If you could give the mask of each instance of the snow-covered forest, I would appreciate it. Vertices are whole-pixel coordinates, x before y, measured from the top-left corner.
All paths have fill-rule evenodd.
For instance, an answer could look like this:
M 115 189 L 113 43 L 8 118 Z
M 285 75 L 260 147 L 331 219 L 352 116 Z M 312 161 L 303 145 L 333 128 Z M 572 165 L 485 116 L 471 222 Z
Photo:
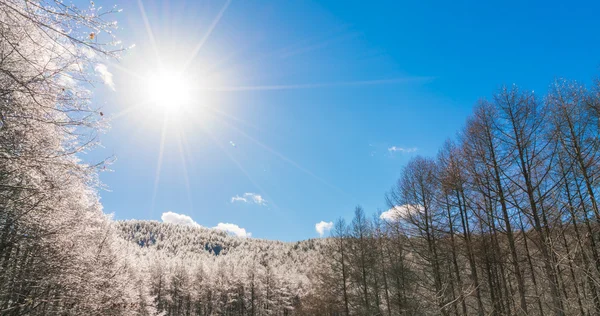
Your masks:
M 138 220 L 116 221 L 104 214 L 97 193 L 102 187 L 97 175 L 111 162 L 85 163 L 79 154 L 93 149 L 106 126 L 104 115 L 91 100 L 96 72 L 106 58 L 117 58 L 122 47 L 113 35 L 115 10 L 91 7 L 84 10 L 53 0 L 0 0 L 0 315 L 408 315 L 600 315 L 600 82 L 587 87 L 573 81 L 556 80 L 544 96 L 511 85 L 478 102 L 461 132 L 443 145 L 436 157 L 415 157 L 405 166 L 396 184 L 384 195 L 389 211 L 371 214 L 357 206 L 350 221 L 338 219 L 328 237 L 295 242 L 285 242 L 236 237 L 215 229 Z

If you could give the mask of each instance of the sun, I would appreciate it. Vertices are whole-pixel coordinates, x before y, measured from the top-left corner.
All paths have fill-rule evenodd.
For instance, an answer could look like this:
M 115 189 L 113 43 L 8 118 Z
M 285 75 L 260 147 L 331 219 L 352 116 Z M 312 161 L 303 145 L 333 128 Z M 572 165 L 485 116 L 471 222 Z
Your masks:
M 183 74 L 179 72 L 162 70 L 164 71 L 157 71 L 149 75 L 145 84 L 146 94 L 148 101 L 155 110 L 159 110 L 169 114 L 177 114 L 190 107 L 193 103 L 194 99 L 199 100 L 198 96 L 192 91 L 192 82 Z

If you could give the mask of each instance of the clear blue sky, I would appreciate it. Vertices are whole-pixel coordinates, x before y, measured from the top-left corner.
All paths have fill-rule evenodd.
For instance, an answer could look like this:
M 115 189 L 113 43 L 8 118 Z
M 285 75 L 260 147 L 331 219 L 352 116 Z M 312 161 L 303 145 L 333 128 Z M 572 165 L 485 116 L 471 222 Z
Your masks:
M 397 179 L 403 166 L 412 155 L 435 155 L 442 142 L 458 132 L 478 98 L 488 96 L 503 84 L 516 84 L 542 93 L 554 78 L 563 77 L 589 82 L 598 75 L 600 63 L 600 4 L 589 0 L 576 5 L 566 1 L 438 1 L 320 1 L 234 1 L 229 4 L 207 38 L 207 32 L 227 2 L 223 1 L 199 1 L 151 0 L 142 2 L 162 64 L 179 64 L 206 38 L 187 73 L 210 73 L 219 86 L 238 87 L 235 91 L 210 92 L 200 119 L 181 116 L 165 133 L 161 167 L 157 173 L 162 131 L 162 113 L 142 107 L 114 119 L 111 130 L 100 138 L 104 146 L 83 158 L 92 161 L 114 154 L 117 158 L 111 173 L 101 173 L 101 180 L 111 189 L 100 193 L 106 213 L 114 213 L 116 219 L 160 219 L 162 213 L 169 211 L 190 216 L 199 224 L 210 228 L 224 222 L 239 225 L 256 237 L 290 241 L 316 237 L 315 223 L 351 216 L 355 205 L 360 204 L 369 212 L 386 209 L 384 195 Z M 125 45 L 135 44 L 118 63 L 107 64 L 114 77 L 115 91 L 99 84 L 94 97 L 110 117 L 132 107 L 140 93 L 136 75 L 155 69 L 156 56 L 137 1 L 123 1 L 115 3 L 124 10 L 116 17 L 121 28 L 117 33 Z M 232 197 L 244 197 L 245 192 L 260 195 L 266 202 L 258 203 L 249 196 L 232 202 Z M 177 133 L 185 134 L 186 144 L 179 145 Z M 109 7 L 115 2 L 103 0 L 95 4 Z M 417 151 L 389 151 L 393 146 Z

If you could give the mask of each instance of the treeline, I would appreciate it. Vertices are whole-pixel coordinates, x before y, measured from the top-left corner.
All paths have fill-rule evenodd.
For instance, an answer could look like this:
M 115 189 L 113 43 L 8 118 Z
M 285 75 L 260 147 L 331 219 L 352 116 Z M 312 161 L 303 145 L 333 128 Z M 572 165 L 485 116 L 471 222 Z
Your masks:
M 320 252 L 323 250 L 324 240 L 310 240 L 293 243 L 234 237 L 220 231 L 199 227 L 144 221 L 117 222 L 122 237 L 140 246 L 133 254 L 138 258 L 136 265 L 143 273 L 147 290 L 156 309 L 166 315 L 297 315 L 305 294 L 311 290 L 311 282 L 308 276 Z
M 371 220 L 366 218 L 362 209 L 357 208 L 352 222 L 337 221 L 334 229 L 325 272 L 321 275 L 320 285 L 312 297 L 313 314 L 348 315 L 600 315 L 600 298 L 599 213 L 600 96 L 598 84 L 591 92 L 578 83 L 560 80 L 552 84 L 547 95 L 541 100 L 533 92 L 521 90 L 515 86 L 503 88 L 490 99 L 479 101 L 455 141 L 447 141 L 435 159 L 415 157 L 404 167 L 401 177 L 386 196 L 391 210 Z

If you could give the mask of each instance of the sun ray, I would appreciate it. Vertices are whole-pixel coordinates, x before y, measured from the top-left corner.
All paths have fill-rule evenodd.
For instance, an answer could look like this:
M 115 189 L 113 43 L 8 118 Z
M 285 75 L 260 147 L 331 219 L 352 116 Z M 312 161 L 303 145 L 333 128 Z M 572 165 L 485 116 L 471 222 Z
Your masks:
M 290 45 L 285 46 L 281 48 L 272 50 L 250 59 L 243 58 L 243 63 L 244 67 L 249 67 L 273 58 L 285 58 L 289 56 L 310 51 L 317 48 L 324 47 L 323 43 L 318 41 L 320 38 L 321 40 L 328 39 L 332 40 L 331 36 L 339 40 L 350 36 L 349 33 L 343 33 L 346 35 L 339 35 L 340 32 L 347 29 L 349 25 L 344 25 L 314 37 L 306 38 Z M 243 50 L 238 49 L 238 50 L 225 56 L 218 61 L 211 63 L 211 66 L 205 72 L 209 74 L 230 59 L 243 52 Z M 234 63 L 233 65 L 229 65 L 227 68 L 220 71 L 221 74 L 226 74 L 235 70 L 238 65 Z
M 188 172 L 187 165 L 187 161 L 185 157 L 185 153 L 183 147 L 183 138 L 185 137 L 185 133 L 182 133 L 181 129 L 177 127 L 177 143 L 183 170 L 184 180 L 186 188 L 188 201 L 190 209 L 191 210 L 193 210 L 193 204 L 191 194 L 191 190 Z
M 283 53 L 280 56 L 280 58 L 287 58 L 306 53 L 314 51 L 319 49 L 324 48 L 332 44 L 344 41 L 349 39 L 356 38 L 363 33 L 355 32 L 341 35 L 328 39 L 310 45 L 306 45 L 294 50 Z
M 222 142 L 218 140 L 214 134 L 202 124 L 198 124 L 202 129 L 210 138 L 220 149 L 236 166 L 246 177 L 254 187 L 256 187 L 261 194 L 264 195 L 269 204 L 273 206 L 273 208 L 267 208 L 270 210 L 274 211 L 278 213 L 279 208 L 275 202 L 269 194 L 254 180 L 237 159 L 235 159 L 231 153 L 227 151 Z
M 207 110 L 211 111 L 214 114 L 222 116 L 242 124 L 251 128 L 258 131 L 262 131 L 262 129 L 256 125 L 255 125 L 237 117 L 233 115 L 227 113 L 215 107 L 207 107 Z
M 224 146 L 215 139 L 212 139 L 228 157 L 238 168 L 246 177 L 252 184 L 252 185 L 256 187 L 262 195 L 264 195 L 268 204 L 273 206 L 272 210 L 278 212 L 279 208 L 275 202 L 272 198 L 250 175 L 244 168 L 238 160 L 233 157 L 224 147 Z
M 244 168 L 238 160 L 233 157 L 229 152 L 227 152 L 222 144 L 218 143 L 217 143 L 221 149 L 228 157 L 238 168 L 259 191 L 260 193 L 264 195 L 268 203 L 273 206 L 273 211 L 276 211 L 280 209 L 272 198 L 250 175 Z
M 111 117 L 112 121 L 128 115 L 135 112 L 138 112 L 141 108 L 149 103 L 149 101 L 145 101 L 129 106 L 113 115 Z
M 345 82 L 317 83 L 301 84 L 279 85 L 240 86 L 205 87 L 204 90 L 224 92 L 245 91 L 255 91 L 278 90 L 291 90 L 306 89 L 319 88 L 332 87 L 355 86 L 361 86 L 374 85 L 387 84 L 406 83 L 428 81 L 434 78 L 431 77 L 409 77 L 405 78 L 384 79 L 374 80 L 351 81 Z
M 190 148 L 189 141 L 188 143 L 187 137 L 185 133 L 183 133 L 182 136 L 181 141 L 182 139 L 182 144 L 185 157 L 186 157 L 187 161 L 194 161 Z
M 126 74 L 131 76 L 135 78 L 136 79 L 141 80 L 145 79 L 143 78 L 145 77 L 127 68 L 120 65 L 118 61 L 116 62 L 110 61 L 112 60 L 107 60 L 106 63 L 111 67 L 113 67 L 125 73 Z
M 231 2 L 231 0 L 227 0 L 225 4 L 221 9 L 209 27 L 207 31 L 200 41 L 193 50 L 191 55 L 189 59 L 184 65 L 186 65 L 182 68 L 184 69 L 188 68 L 189 64 L 194 60 L 204 44 L 208 39 L 212 33 L 214 29 L 221 19 L 224 13 L 229 6 Z
M 238 50 L 231 52 L 228 54 L 223 56 L 217 60 L 216 60 L 209 65 L 205 66 L 204 71 L 205 75 L 210 75 L 216 73 L 219 68 L 224 66 L 227 62 L 234 60 L 239 54 L 243 53 L 243 50 Z M 223 70 L 219 70 L 220 73 Z
M 155 178 L 152 197 L 151 202 L 151 216 L 154 212 L 154 207 L 158 188 L 164 153 L 164 148 L 167 130 L 168 128 L 168 118 L 165 116 L 163 123 L 163 126 L 161 132 L 161 136 L 159 148 L 159 153 L 156 171 L 155 174 Z
M 307 37 L 300 39 L 294 43 L 289 44 L 276 50 L 272 50 L 267 56 L 274 56 L 281 57 L 305 47 L 313 46 L 320 42 L 322 42 L 325 40 L 334 38 L 348 34 L 347 31 L 351 25 L 347 24 L 344 24 L 328 30 L 324 30 L 317 35 L 313 36 Z
M 219 120 L 234 129 L 244 136 L 246 138 L 268 151 L 272 154 L 296 168 L 302 172 L 312 177 L 323 184 L 349 197 L 353 197 L 344 191 L 340 188 L 332 184 L 318 176 L 309 170 L 303 167 L 291 159 L 254 138 L 235 126 L 230 124 L 223 120 Z
M 161 66 L 161 60 L 159 55 L 158 48 L 151 26 L 146 13 L 142 0 L 138 0 L 137 2 L 140 10 L 146 31 L 151 43 L 153 50 L 154 51 L 157 63 Z

